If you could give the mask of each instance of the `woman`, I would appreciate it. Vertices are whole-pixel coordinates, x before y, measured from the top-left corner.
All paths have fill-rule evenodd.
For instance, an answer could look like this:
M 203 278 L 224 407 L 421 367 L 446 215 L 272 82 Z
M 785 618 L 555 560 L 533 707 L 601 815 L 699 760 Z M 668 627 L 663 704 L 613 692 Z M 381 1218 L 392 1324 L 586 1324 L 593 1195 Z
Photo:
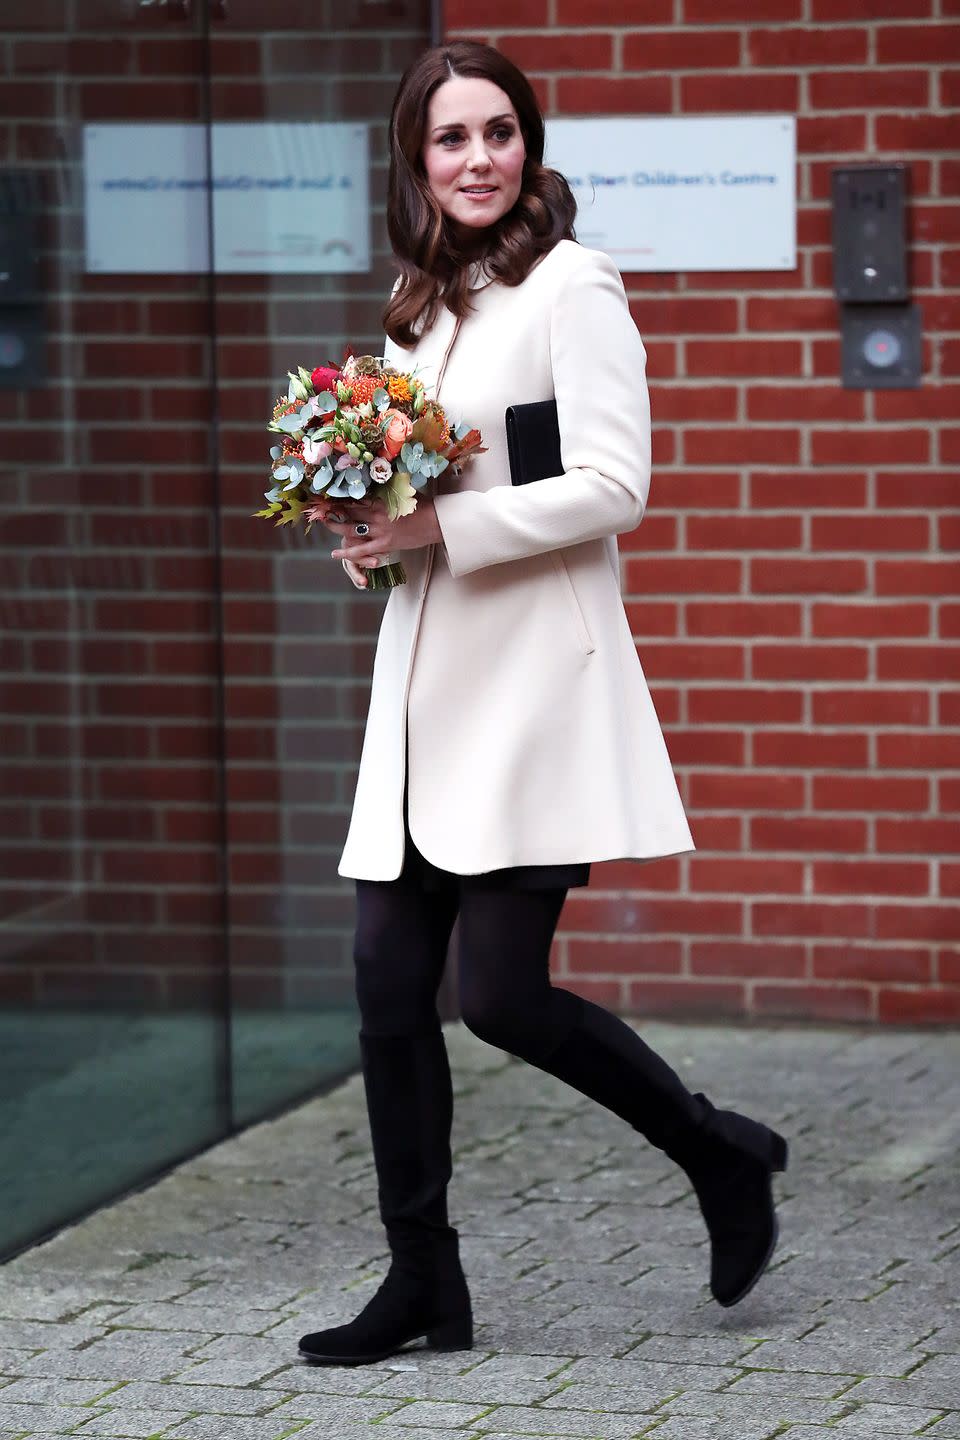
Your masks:
M 448 412 L 480 428 L 488 449 L 453 476 L 448 469 L 411 515 L 391 523 L 381 505 L 340 505 L 326 522 L 341 539 L 335 552 L 358 588 L 387 553 L 402 553 L 409 582 L 391 592 L 382 623 L 352 820 L 340 866 L 357 887 L 356 975 L 363 1074 L 378 1181 L 378 1199 L 393 1261 L 383 1285 L 352 1323 L 302 1337 L 300 1352 L 322 1363 L 357 1364 L 383 1358 L 418 1336 L 437 1349 L 470 1348 L 472 1307 L 447 1209 L 452 1101 L 450 1074 L 435 1001 L 452 926 L 459 915 L 460 1000 L 464 1022 L 482 1038 L 544 1069 L 615 1112 L 682 1166 L 694 1186 L 711 1238 L 711 1291 L 722 1306 L 734 1304 L 753 1288 L 777 1241 L 770 1173 L 786 1167 L 786 1143 L 767 1127 L 688 1092 L 672 1070 L 618 1017 L 550 983 L 547 959 L 567 888 L 588 883 L 590 861 L 681 854 L 694 848 L 620 597 L 615 535 L 640 523 L 649 484 L 649 417 L 642 346 L 614 263 L 573 240 L 575 201 L 563 177 L 543 167 L 544 124 L 528 80 L 496 50 L 470 41 L 423 52 L 403 76 L 392 110 L 388 225 L 401 274 L 385 312 L 386 358 L 402 370 L 416 369 Z M 505 406 L 557 397 L 564 474 L 511 488 L 504 429 Z

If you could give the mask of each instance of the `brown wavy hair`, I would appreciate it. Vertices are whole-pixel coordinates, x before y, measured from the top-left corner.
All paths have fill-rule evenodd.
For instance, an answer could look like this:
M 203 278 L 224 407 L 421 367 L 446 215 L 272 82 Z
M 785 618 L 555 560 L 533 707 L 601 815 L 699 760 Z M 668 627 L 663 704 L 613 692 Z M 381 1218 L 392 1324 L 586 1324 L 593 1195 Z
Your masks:
M 427 49 L 409 66 L 402 77 L 392 106 L 389 131 L 390 153 L 387 223 L 389 236 L 400 271 L 399 285 L 383 311 L 383 328 L 394 342 L 408 349 L 435 320 L 441 304 L 460 318 L 473 310 L 468 283 L 470 262 L 482 257 L 490 274 L 510 287 L 521 284 L 535 264 L 563 238 L 575 239 L 576 201 L 564 176 L 542 164 L 545 137 L 543 116 L 530 81 L 517 66 L 490 45 L 465 40 Z M 508 95 L 517 114 L 526 151 L 519 196 L 513 207 L 493 225 L 484 249 L 468 253 L 457 243 L 451 225 L 429 188 L 422 156 L 429 100 L 440 85 L 457 76 L 490 80 Z

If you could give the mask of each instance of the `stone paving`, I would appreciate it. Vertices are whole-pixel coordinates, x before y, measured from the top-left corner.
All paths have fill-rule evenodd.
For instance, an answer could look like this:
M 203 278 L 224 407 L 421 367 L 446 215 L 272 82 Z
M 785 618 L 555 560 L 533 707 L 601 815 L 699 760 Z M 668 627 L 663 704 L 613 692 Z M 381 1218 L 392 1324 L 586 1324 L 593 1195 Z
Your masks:
M 182 1440 L 340 1440 L 440 1440 L 440 1436 L 687 1440 L 849 1440 L 898 1434 L 960 1440 L 960 1034 L 943 1032 L 659 1025 L 643 1029 L 694 1088 L 771 1121 L 792 1141 L 791 1168 L 778 1182 L 782 1235 L 774 1266 L 747 1301 L 727 1312 L 706 1291 L 707 1250 L 702 1223 L 683 1176 L 622 1123 L 553 1079 L 488 1048 L 457 1026 L 447 1030 L 458 1092 L 453 1206 L 478 1322 L 475 1350 L 444 1355 L 413 1349 L 371 1368 L 312 1368 L 296 1358 L 300 1333 L 348 1319 L 380 1281 L 385 1263 L 359 1079 L 195 1158 L 156 1183 L 0 1267 L 0 1440 L 53 1436 Z

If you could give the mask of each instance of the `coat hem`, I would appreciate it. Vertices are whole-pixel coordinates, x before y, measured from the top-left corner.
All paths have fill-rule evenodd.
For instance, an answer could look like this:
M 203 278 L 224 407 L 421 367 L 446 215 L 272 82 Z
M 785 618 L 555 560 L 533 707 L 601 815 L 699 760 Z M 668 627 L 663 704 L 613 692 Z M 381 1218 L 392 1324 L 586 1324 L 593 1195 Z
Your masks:
M 513 860 L 503 865 L 490 866 L 482 870 L 463 870 L 451 869 L 449 865 L 440 866 L 437 861 L 431 860 L 414 840 L 425 859 L 436 868 L 441 868 L 452 874 L 468 877 L 487 874 L 494 870 L 531 866 L 576 865 L 591 865 L 613 862 L 627 862 L 647 865 L 656 861 L 695 853 L 696 847 L 693 843 L 681 849 L 674 849 L 643 855 L 616 853 L 583 857 L 543 860 Z M 348 870 L 338 868 L 338 874 L 348 879 L 387 882 L 398 879 L 402 869 L 401 863 L 401 870 L 392 875 L 365 873 L 355 873 L 360 867 L 354 865 Z

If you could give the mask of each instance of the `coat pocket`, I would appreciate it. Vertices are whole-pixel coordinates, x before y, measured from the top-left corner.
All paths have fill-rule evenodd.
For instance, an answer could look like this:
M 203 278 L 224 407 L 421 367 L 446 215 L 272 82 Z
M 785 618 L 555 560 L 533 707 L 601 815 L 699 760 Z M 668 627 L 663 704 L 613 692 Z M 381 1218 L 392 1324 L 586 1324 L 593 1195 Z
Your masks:
M 585 654 L 593 653 L 595 646 L 561 551 L 553 550 L 550 555 L 575 627 L 580 646 Z

